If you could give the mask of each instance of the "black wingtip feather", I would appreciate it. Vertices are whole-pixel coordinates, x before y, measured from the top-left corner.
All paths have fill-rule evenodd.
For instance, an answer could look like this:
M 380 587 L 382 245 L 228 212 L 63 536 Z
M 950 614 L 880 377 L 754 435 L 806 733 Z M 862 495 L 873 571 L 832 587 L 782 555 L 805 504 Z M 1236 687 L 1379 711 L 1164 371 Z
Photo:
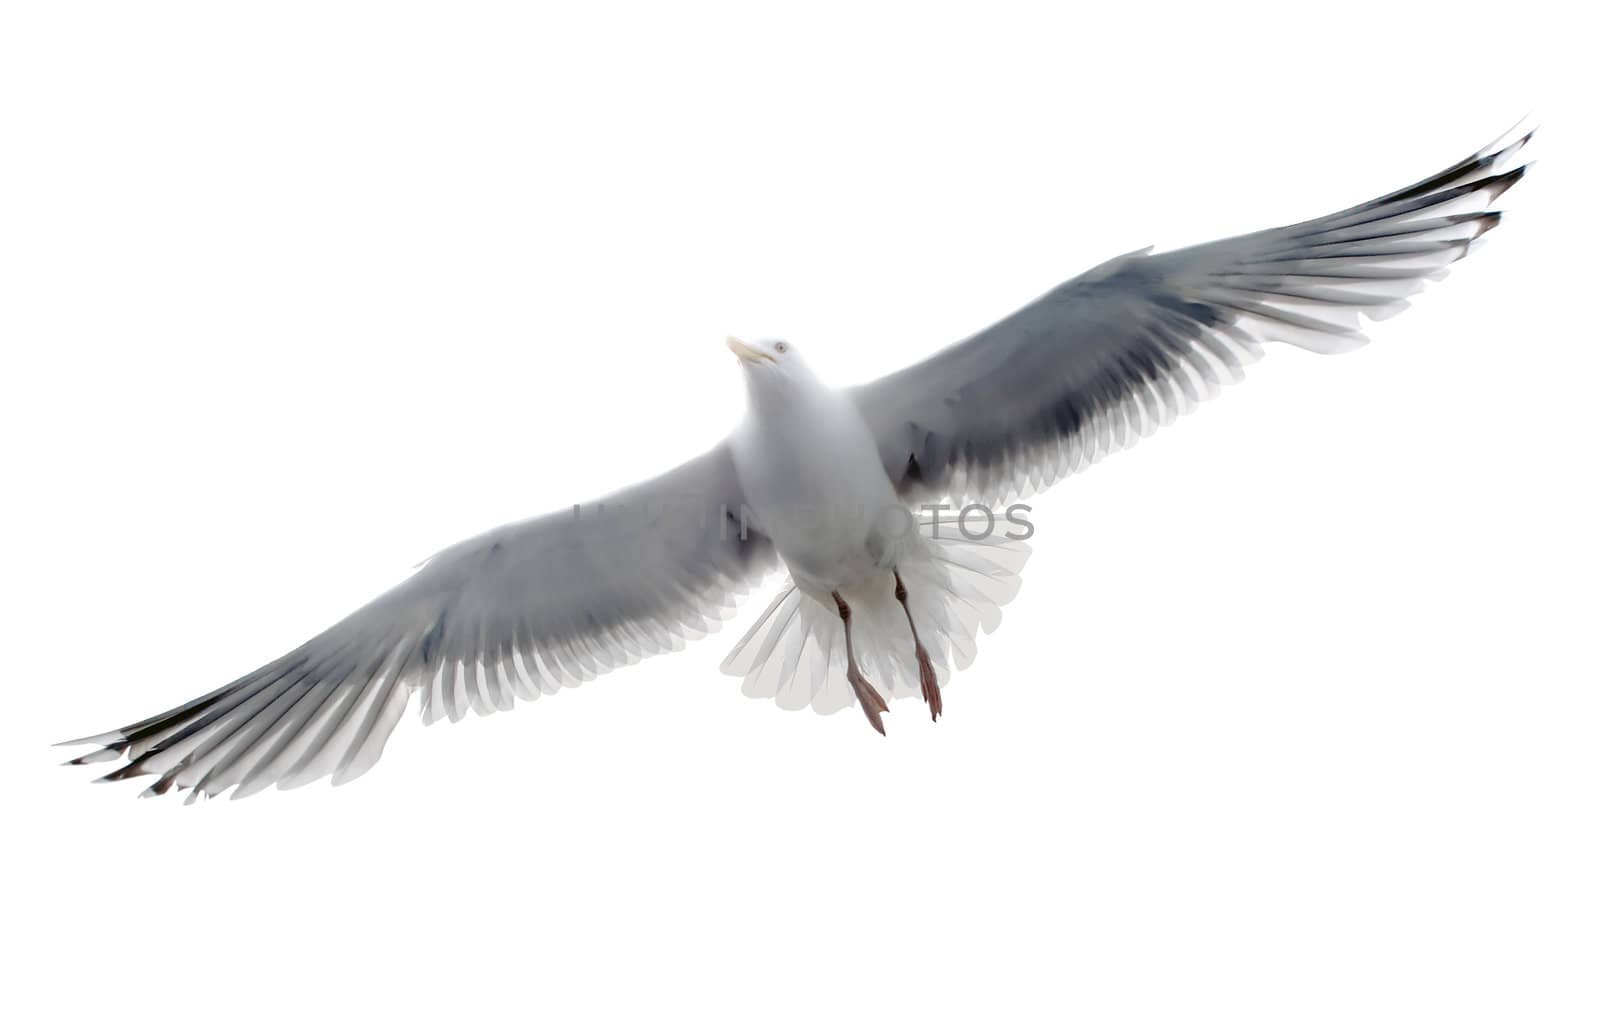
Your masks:
M 169 792 L 173 787 L 176 777 L 176 771 L 170 771 L 142 791 L 140 795 L 141 798 L 161 796 Z
M 123 755 L 123 747 L 117 746 L 106 746 L 60 763 L 67 766 L 79 766 L 114 761 Z
M 1530 162 L 1499 175 L 1492 180 L 1491 192 L 1486 203 L 1491 203 L 1517 183 L 1521 181 L 1534 163 Z
M 152 775 L 149 771 L 142 768 L 142 759 L 136 759 L 121 767 L 96 778 L 93 782 L 98 783 L 109 783 L 118 782 L 140 776 Z
M 127 730 L 121 728 L 94 735 L 54 743 L 50 747 L 74 747 L 92 744 L 108 747 L 127 747 Z

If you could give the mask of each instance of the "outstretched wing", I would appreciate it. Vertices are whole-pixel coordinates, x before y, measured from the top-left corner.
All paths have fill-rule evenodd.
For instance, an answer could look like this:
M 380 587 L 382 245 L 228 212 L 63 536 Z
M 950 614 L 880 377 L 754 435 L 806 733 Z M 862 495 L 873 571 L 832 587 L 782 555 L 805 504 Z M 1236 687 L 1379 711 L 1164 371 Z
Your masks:
M 376 763 L 412 692 L 421 693 L 423 721 L 500 710 L 667 650 L 714 629 L 744 589 L 776 563 L 770 541 L 740 525 L 742 494 L 725 444 L 667 474 L 594 504 L 499 528 L 451 547 L 429 560 L 413 576 L 297 649 L 227 686 L 163 714 L 79 742 L 105 745 L 74 762 L 109 762 L 128 752 L 131 761 L 101 779 L 157 776 L 147 794 L 192 787 L 191 798 L 235 788 L 236 798 L 275 784 L 293 788 L 333 773 L 336 785 L 359 776 Z
M 1364 344 L 1359 316 L 1382 319 L 1405 308 L 1404 298 L 1438 277 L 1501 217 L 1488 207 L 1526 171 L 1514 159 L 1532 133 L 1487 148 L 1430 178 L 1366 203 L 1313 220 L 1165 253 L 1136 252 L 1113 259 L 1059 286 L 999 323 L 915 365 L 853 390 L 855 402 L 874 433 L 887 473 L 907 498 L 1000 502 L 1036 491 L 1139 439 L 1239 378 L 1264 341 L 1281 341 L 1319 352 L 1339 352 Z

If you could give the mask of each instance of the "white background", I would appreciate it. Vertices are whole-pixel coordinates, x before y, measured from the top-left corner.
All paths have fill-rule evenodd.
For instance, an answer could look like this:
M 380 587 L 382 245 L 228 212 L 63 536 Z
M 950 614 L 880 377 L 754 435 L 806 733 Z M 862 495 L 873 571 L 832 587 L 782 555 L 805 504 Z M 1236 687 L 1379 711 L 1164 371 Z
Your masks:
M 1070 1030 L 1092 1032 L 1594 1032 L 1599 1024 L 1595 503 L 1594 122 L 1586 36 L 1541 5 L 1216 5 L 606 8 L 307 4 L 8 4 L 0 31 L 0 324 L 4 353 L 6 1010 L 12 1030 L 482 1030 Z M 722 436 L 743 403 L 724 333 L 787 335 L 838 383 L 874 377 L 964 335 L 1090 264 L 1146 244 L 1168 247 L 1317 215 L 1421 178 L 1486 142 L 1531 108 L 1542 125 L 1535 172 L 1505 199 L 1505 226 L 1360 352 L 1330 359 L 1279 346 L 1221 401 L 1037 500 L 1035 555 L 1003 626 L 951 686 L 940 724 L 906 701 L 880 740 L 854 709 L 827 719 L 745 699 L 716 666 L 754 610 L 713 640 L 491 720 L 398 729 L 379 768 L 355 784 L 186 808 L 89 782 L 46 745 L 165 710 L 295 645 L 455 538 L 652 475 Z

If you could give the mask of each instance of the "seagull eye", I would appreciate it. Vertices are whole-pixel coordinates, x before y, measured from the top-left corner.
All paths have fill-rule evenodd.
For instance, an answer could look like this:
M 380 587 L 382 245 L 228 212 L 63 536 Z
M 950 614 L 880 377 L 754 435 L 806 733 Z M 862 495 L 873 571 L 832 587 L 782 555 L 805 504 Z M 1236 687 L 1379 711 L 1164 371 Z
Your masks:
M 787 343 L 779 341 L 775 347 L 777 352 L 781 354 L 787 352 L 789 347 Z

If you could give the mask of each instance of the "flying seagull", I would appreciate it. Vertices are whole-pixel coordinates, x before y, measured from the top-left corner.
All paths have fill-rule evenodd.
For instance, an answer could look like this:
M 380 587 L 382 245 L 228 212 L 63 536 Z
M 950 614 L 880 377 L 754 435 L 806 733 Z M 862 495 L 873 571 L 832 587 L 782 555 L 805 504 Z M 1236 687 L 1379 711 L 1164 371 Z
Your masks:
M 499 711 L 681 645 L 717 626 L 751 585 L 780 567 L 789 581 L 723 665 L 753 695 L 828 713 L 856 704 L 880 734 L 889 698 L 920 696 L 936 721 L 952 665 L 963 668 L 1016 590 L 1028 544 L 994 512 L 1137 440 L 1237 379 L 1267 341 L 1333 354 L 1365 343 L 1360 319 L 1392 316 L 1501 220 L 1491 206 L 1527 170 L 1516 158 L 1532 133 L 1515 133 L 1409 188 L 1318 218 L 1171 252 L 1127 252 L 1067 281 L 989 328 L 881 380 L 841 391 L 826 386 L 787 340 L 727 340 L 748 385 L 747 416 L 725 442 L 665 474 L 592 504 L 498 528 L 439 552 L 399 585 L 282 657 L 186 705 L 75 743 L 99 745 L 68 765 L 128 760 L 100 780 L 152 777 L 146 796 L 186 788 L 190 798 L 300 786 L 331 774 L 336 786 L 368 771 L 415 694 L 424 722 Z

